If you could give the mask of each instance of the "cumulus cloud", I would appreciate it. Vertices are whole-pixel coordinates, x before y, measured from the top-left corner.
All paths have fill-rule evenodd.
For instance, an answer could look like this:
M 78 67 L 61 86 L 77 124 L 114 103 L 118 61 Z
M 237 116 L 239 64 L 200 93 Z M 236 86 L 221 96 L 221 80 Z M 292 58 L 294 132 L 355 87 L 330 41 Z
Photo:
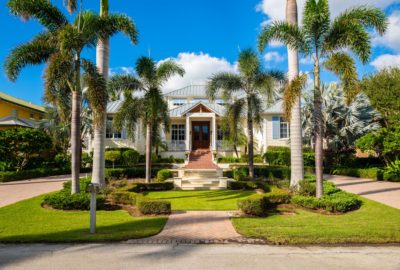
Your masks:
M 310 57 L 306 57 L 308 58 L 302 58 L 298 61 L 302 64 L 307 65 L 312 65 L 314 62 L 312 58 Z
M 118 74 L 127 74 L 134 75 L 135 73 L 135 71 L 133 67 L 128 67 L 123 66 L 119 67 L 114 67 L 109 69 L 109 75 L 112 76 Z
M 372 60 L 371 65 L 375 67 L 378 70 L 391 67 L 400 67 L 400 55 L 385 54 L 378 57 L 373 61 Z
M 285 56 L 280 54 L 280 53 L 276 51 L 271 51 L 273 52 L 269 52 L 264 55 L 264 60 L 267 62 L 272 62 L 276 63 L 283 62 L 286 58 Z
M 175 90 L 192 84 L 205 84 L 209 77 L 216 73 L 221 72 L 236 72 L 237 70 L 236 64 L 233 64 L 223 58 L 212 57 L 208 54 L 204 53 L 193 53 L 185 52 L 183 53 L 179 53 L 176 58 L 168 58 L 175 61 L 179 64 L 184 68 L 186 72 L 184 77 L 176 76 L 172 77 L 164 86 L 165 91 Z M 161 62 L 167 60 L 167 59 L 160 61 Z
M 376 36 L 373 41 L 374 45 L 378 45 L 388 47 L 396 51 L 400 51 L 400 11 L 394 11 L 388 18 L 389 22 L 389 26 L 387 31 L 384 36 L 380 37 L 381 36 Z
M 383 9 L 395 3 L 399 3 L 400 0 L 351 0 L 353 1 L 345 0 L 330 0 L 330 5 L 332 16 L 336 16 L 345 10 L 354 6 L 361 5 L 372 5 Z M 270 20 L 285 20 L 285 13 L 286 1 L 280 0 L 263 0 L 257 7 L 257 11 L 261 11 L 268 16 Z M 301 20 L 302 12 L 306 0 L 297 0 L 299 11 L 299 17 Z

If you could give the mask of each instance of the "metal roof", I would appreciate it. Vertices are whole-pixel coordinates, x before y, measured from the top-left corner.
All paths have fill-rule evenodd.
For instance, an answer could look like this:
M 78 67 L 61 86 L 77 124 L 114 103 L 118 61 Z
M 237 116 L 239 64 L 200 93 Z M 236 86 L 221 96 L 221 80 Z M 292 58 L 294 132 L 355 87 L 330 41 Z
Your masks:
M 210 103 L 201 101 L 196 103 L 185 104 L 174 109 L 170 110 L 170 117 L 181 117 L 186 113 L 191 110 L 200 105 L 202 105 L 206 107 L 217 114 L 221 116 L 225 113 L 224 112 L 225 108 L 224 107 L 220 105 L 215 103 Z
M 124 101 L 125 100 L 116 100 L 118 101 L 108 102 L 107 107 L 107 113 L 113 114 L 117 113 L 119 109 Z
M 29 102 L 23 100 L 6 94 L 2 92 L 0 92 L 0 100 L 3 100 L 20 106 L 28 108 L 34 110 L 44 113 L 45 112 L 45 108 L 41 106 L 33 104 Z
M 0 121 L 0 126 L 20 126 L 24 127 L 33 128 L 35 127 L 34 123 L 31 121 L 23 119 L 17 118 L 14 116 L 6 116 L 8 117 L 1 118 Z
M 283 103 L 281 100 L 276 102 L 275 103 L 268 107 L 264 110 L 264 113 L 269 114 L 283 114 Z

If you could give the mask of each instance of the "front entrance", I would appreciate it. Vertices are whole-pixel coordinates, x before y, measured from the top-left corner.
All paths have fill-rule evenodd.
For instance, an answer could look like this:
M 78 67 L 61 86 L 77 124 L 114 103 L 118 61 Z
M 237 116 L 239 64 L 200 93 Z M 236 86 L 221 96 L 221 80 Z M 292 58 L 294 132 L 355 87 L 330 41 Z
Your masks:
M 210 145 L 210 122 L 192 122 L 192 148 L 193 150 L 202 149 L 209 149 Z

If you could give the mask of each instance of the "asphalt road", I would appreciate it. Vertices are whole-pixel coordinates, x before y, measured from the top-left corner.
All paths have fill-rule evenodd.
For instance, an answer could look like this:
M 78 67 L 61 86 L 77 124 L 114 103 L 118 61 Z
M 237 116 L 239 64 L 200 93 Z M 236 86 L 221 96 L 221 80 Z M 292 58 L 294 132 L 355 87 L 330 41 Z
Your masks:
M 348 269 L 355 270 L 359 269 L 366 270 L 371 269 L 400 270 L 400 247 L 294 247 L 251 245 L 147 245 L 121 244 L 114 244 L 106 243 L 102 244 L 38 244 L 0 245 L 0 269 L 38 269 L 42 270 L 49 269 L 95 269 L 99 270 L 106 269 L 166 269 L 171 270 L 188 269 L 192 270 L 201 269 L 271 269 L 275 270 L 286 269 L 302 269 L 313 270 Z

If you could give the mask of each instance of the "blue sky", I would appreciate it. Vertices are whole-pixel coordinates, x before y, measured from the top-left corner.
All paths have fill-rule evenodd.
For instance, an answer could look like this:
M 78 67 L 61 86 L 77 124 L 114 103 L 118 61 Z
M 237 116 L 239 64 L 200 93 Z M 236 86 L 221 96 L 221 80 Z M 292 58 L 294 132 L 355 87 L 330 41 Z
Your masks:
M 282 18 L 284 9 L 284 0 L 172 0 L 168 1 L 162 0 L 145 1 L 135 0 L 116 1 L 110 0 L 110 8 L 112 12 L 125 13 L 133 18 L 139 30 L 139 44 L 134 46 L 122 35 L 115 36 L 111 42 L 111 73 L 130 72 L 138 56 L 151 54 L 156 61 L 161 61 L 167 58 L 173 58 L 185 67 L 187 74 L 184 78 L 173 78 L 165 85 L 166 89 L 174 89 L 190 83 L 201 83 L 214 73 L 220 71 L 234 71 L 238 50 L 249 47 L 255 47 L 257 35 L 263 22 Z M 3 69 L 4 59 L 13 47 L 19 44 L 30 40 L 34 35 L 42 30 L 41 26 L 33 21 L 24 22 L 10 14 L 4 0 L 0 7 L 0 24 L 8 27 L 3 27 L 2 40 L 0 44 L 0 91 L 22 98 L 34 103 L 42 104 L 43 86 L 42 74 L 44 66 L 26 67 L 14 84 L 7 79 Z M 400 59 L 397 48 L 400 43 L 400 38 L 398 33 L 400 29 L 400 10 L 398 4 L 399 0 L 370 0 L 384 10 L 390 16 L 391 26 L 387 35 L 382 38 L 374 38 L 374 51 L 372 59 L 374 65 L 359 66 L 360 74 L 366 74 L 389 64 L 400 64 Z M 266 67 L 276 68 L 287 71 L 286 54 L 286 48 L 275 46 L 267 49 L 266 53 L 259 56 L 264 59 Z M 349 7 L 348 1 L 354 4 L 362 4 L 369 0 L 331 0 L 332 11 L 334 15 Z M 83 0 L 84 9 L 98 10 L 99 0 Z M 306 72 L 312 67 L 303 59 L 301 69 Z M 95 51 L 87 51 L 85 56 L 94 59 Z M 65 11 L 61 0 L 51 0 Z M 324 79 L 328 81 L 336 78 L 326 73 Z M 300 7 L 305 0 L 298 0 Z

